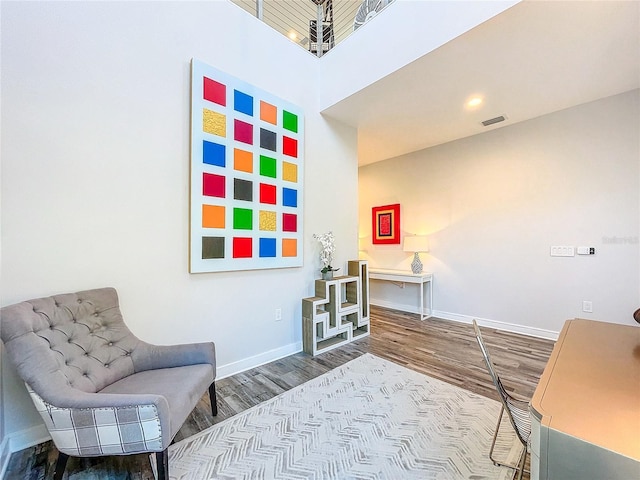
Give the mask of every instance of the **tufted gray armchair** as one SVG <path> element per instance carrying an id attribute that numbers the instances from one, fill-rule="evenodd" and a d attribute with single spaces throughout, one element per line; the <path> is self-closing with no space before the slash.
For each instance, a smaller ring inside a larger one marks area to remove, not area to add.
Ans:
<path id="1" fill-rule="evenodd" d="M 156 346 L 143 342 L 131 333 L 123 321 L 115 288 L 103 288 L 31 300 L 0 309 L 0 335 L 10 359 L 23 381 L 59 452 L 53 479 L 61 479 L 69 457 L 120 455 L 155 452 L 159 479 L 168 478 L 167 448 L 182 425 L 201 397 L 208 388 L 213 416 L 217 414 L 215 395 L 215 347 L 213 343 L 167 346 Z"/>

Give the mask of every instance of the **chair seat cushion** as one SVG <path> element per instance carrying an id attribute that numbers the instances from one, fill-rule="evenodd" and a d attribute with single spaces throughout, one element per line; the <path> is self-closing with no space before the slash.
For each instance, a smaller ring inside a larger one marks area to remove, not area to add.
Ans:
<path id="1" fill-rule="evenodd" d="M 214 381 L 214 374 L 213 367 L 209 364 L 197 364 L 170 368 L 144 371 L 130 375 L 104 388 L 100 393 L 123 394 L 156 394 L 162 396 L 167 400 L 171 417 L 171 439 L 177 433 L 188 416 L 195 407 L 202 395 Z"/>

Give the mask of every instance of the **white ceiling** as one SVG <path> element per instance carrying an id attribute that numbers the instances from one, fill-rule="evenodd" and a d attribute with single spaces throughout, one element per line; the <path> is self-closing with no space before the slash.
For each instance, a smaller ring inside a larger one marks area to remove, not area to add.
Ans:
<path id="1" fill-rule="evenodd" d="M 368 164 L 505 126 L 587 102 L 635 89 L 640 87 L 640 1 L 524 1 L 401 69 L 328 108 L 322 113 L 357 128 L 359 165 Z M 465 106 L 466 100 L 475 95 L 483 96 L 484 102 L 473 110 Z M 500 115 L 506 116 L 508 120 L 489 127 L 482 126 L 480 122 Z"/>

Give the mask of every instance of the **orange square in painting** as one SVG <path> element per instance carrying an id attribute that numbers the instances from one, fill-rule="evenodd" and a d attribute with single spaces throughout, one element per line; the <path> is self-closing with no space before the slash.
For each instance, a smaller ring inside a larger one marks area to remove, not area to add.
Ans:
<path id="1" fill-rule="evenodd" d="M 266 102 L 260 100 L 260 118 L 264 121 L 272 124 L 277 126 L 277 107 Z"/>
<path id="2" fill-rule="evenodd" d="M 297 239 L 288 239 L 286 238 L 282 240 L 282 257 L 297 257 Z"/>
<path id="3" fill-rule="evenodd" d="M 234 169 L 240 171 L 248 172 L 249 173 L 253 173 L 253 156 L 252 152 L 246 151 L 239 149 L 234 149 Z"/>
<path id="4" fill-rule="evenodd" d="M 202 228 L 225 228 L 225 207 L 221 206 L 207 205 L 205 203 L 202 207 Z"/>

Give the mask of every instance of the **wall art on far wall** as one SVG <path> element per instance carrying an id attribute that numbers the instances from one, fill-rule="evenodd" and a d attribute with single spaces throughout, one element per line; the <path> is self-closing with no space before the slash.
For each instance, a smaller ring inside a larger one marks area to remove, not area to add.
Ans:
<path id="1" fill-rule="evenodd" d="M 193 58 L 191 94 L 191 182 L 190 205 L 190 273 L 293 267 L 303 266 L 303 219 L 304 117 L 300 108 Z"/>
<path id="2" fill-rule="evenodd" d="M 372 208 L 372 244 L 400 244 L 400 204 L 393 204 Z"/>

